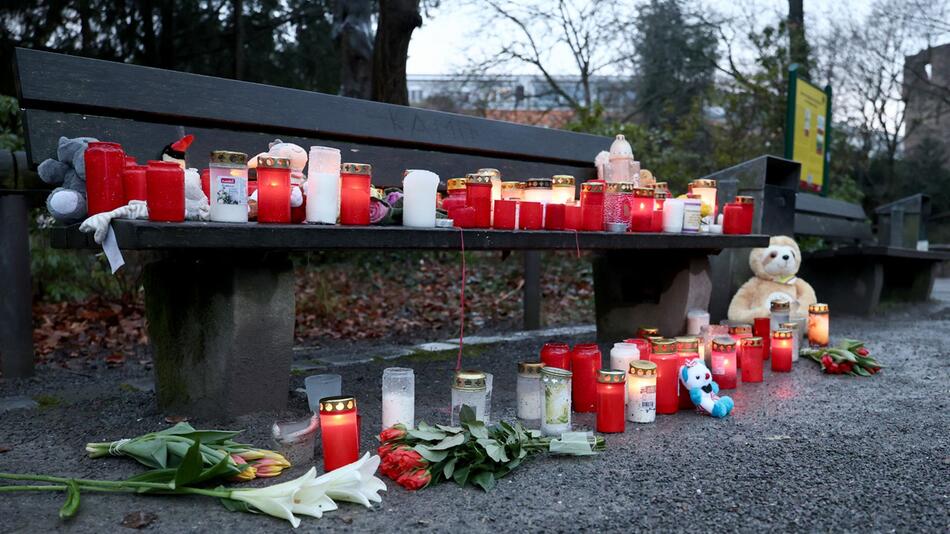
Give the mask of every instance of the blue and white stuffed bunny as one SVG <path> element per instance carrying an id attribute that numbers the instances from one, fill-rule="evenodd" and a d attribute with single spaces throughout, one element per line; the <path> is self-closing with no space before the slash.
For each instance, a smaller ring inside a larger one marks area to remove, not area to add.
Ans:
<path id="1" fill-rule="evenodd" d="M 712 374 L 701 359 L 695 359 L 687 362 L 680 370 L 680 381 L 688 390 L 692 401 L 697 409 L 717 418 L 725 417 L 731 412 L 734 406 L 733 400 L 729 396 L 718 397 L 719 388 L 718 384 L 712 380 Z"/>

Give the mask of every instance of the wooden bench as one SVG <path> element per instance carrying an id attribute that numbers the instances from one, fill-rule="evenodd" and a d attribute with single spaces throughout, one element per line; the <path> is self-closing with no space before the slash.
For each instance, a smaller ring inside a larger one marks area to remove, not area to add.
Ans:
<path id="1" fill-rule="evenodd" d="M 204 167 L 209 150 L 224 148 L 257 154 L 275 137 L 304 146 L 331 145 L 341 149 L 344 161 L 372 163 L 375 186 L 398 185 L 404 168 L 428 168 L 447 179 L 483 167 L 496 167 L 509 179 L 572 173 L 579 182 L 594 177 L 593 156 L 610 145 L 611 139 L 426 110 L 376 103 L 297 90 L 20 49 L 15 51 L 18 88 L 32 165 L 54 154 L 58 137 L 86 135 L 118 142 L 140 161 L 153 158 L 163 145 L 187 132 L 197 137 L 189 153 L 190 166 Z M 289 253 L 294 250 L 337 249 L 399 249 L 460 250 L 463 235 L 459 229 L 438 229 L 201 223 L 162 224 L 143 221 L 116 221 L 113 225 L 121 249 L 158 251 L 162 258 L 146 266 L 144 284 L 149 335 L 153 353 L 159 407 L 190 415 L 229 415 L 284 407 L 287 398 L 294 322 L 294 282 Z M 725 248 L 763 246 L 766 236 L 726 236 L 465 230 L 463 243 L 468 250 L 553 250 L 636 251 L 651 267 L 651 276 L 638 282 L 652 289 L 602 325 L 598 319 L 599 335 L 606 340 L 629 334 L 640 323 L 659 324 L 669 336 L 683 331 L 688 306 L 709 304 L 708 256 Z M 89 236 L 72 227 L 53 229 L 52 245 L 65 248 L 95 248 Z M 611 277 L 597 280 L 598 316 L 606 312 L 600 304 L 614 288 Z M 526 254 L 526 278 L 541 267 L 537 255 Z"/>
<path id="2" fill-rule="evenodd" d="M 915 214 L 909 206 L 917 205 L 917 215 L 922 215 L 920 208 L 924 206 L 922 199 L 904 199 L 876 210 L 880 223 L 876 239 L 872 224 L 862 207 L 856 204 L 800 192 L 796 198 L 795 221 L 794 231 L 797 237 L 820 237 L 828 247 L 805 253 L 800 275 L 812 284 L 820 300 L 829 303 L 833 310 L 859 315 L 869 315 L 875 311 L 882 300 L 919 302 L 929 299 L 939 263 L 950 259 L 950 252 L 917 250 L 916 246 L 920 235 L 925 235 L 925 217 L 919 217 L 916 223 L 905 224 L 905 214 Z M 905 227 L 913 234 L 911 241 L 903 240 Z"/>

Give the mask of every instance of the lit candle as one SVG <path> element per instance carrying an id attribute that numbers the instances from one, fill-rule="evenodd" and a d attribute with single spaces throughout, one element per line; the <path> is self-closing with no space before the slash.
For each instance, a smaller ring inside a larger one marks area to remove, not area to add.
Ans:
<path id="1" fill-rule="evenodd" d="M 552 203 L 557 204 L 573 204 L 576 197 L 576 193 L 575 178 L 570 175 L 556 175 L 552 177 Z"/>
<path id="2" fill-rule="evenodd" d="M 451 178 L 447 180 L 447 190 L 448 196 L 442 200 L 441 208 L 447 211 L 466 206 L 466 193 L 465 178 Z"/>
<path id="3" fill-rule="evenodd" d="M 542 390 L 541 385 L 541 371 L 545 366 L 543 362 L 518 362 L 518 375 L 516 387 L 517 403 L 517 417 L 526 423 L 529 427 L 534 428 L 540 423 L 541 417 Z"/>
<path id="4" fill-rule="evenodd" d="M 423 170 L 406 170 L 403 181 L 403 225 L 407 227 L 434 228 L 436 219 L 436 199 L 439 182 L 439 176 L 431 171 Z"/>
<path id="5" fill-rule="evenodd" d="M 685 366 L 689 361 L 699 359 L 699 339 L 693 336 L 675 337 L 677 353 L 680 359 L 679 364 L 680 367 Z M 680 410 L 694 410 L 695 406 L 692 401 L 689 392 L 681 381 L 679 381 L 678 393 Z"/>
<path id="6" fill-rule="evenodd" d="M 272 223 L 285 224 L 290 222 L 290 160 L 286 158 L 280 158 L 267 156 L 258 158 L 257 177 L 258 184 L 257 199 L 257 222 L 262 223 Z"/>
<path id="7" fill-rule="evenodd" d="M 585 231 L 603 231 L 604 195 L 604 182 L 584 182 L 581 187 L 581 212 L 582 224 L 581 229 Z"/>
<path id="8" fill-rule="evenodd" d="M 601 352 L 595 343 L 576 344 L 573 349 L 571 359 L 572 375 L 572 404 L 575 412 L 594 412 L 596 403 L 596 380 L 597 372 L 602 366 L 602 359 Z"/>
<path id="9" fill-rule="evenodd" d="M 793 331 L 785 329 L 780 329 L 772 332 L 772 337 L 770 350 L 771 354 L 771 367 L 773 372 L 790 372 L 792 367 Z"/>
<path id="10" fill-rule="evenodd" d="M 551 202 L 553 197 L 552 180 L 544 178 L 534 178 L 525 181 L 525 187 L 523 195 L 523 200 L 530 202 L 536 202 L 544 204 Z"/>
<path id="11" fill-rule="evenodd" d="M 771 321 L 770 317 L 760 317 L 753 320 L 753 332 L 754 336 L 761 337 L 763 341 L 763 359 L 769 359 L 769 351 L 771 336 Z"/>
<path id="12" fill-rule="evenodd" d="M 148 166 L 146 170 L 147 204 L 149 220 L 163 222 L 179 222 L 184 221 L 185 204 L 184 183 L 184 172 L 180 165 L 174 162 L 152 160 L 148 162 Z"/>
<path id="13" fill-rule="evenodd" d="M 707 311 L 695 309 L 687 311 L 687 325 L 686 334 L 692 336 L 699 336 L 702 327 L 709 324 L 710 320 L 710 316 Z"/>
<path id="14" fill-rule="evenodd" d="M 741 340 L 745 338 L 752 337 L 753 333 L 753 329 L 752 325 L 739 323 L 729 325 L 728 330 L 729 335 L 735 340 L 737 348 L 737 367 L 741 369 L 741 359 L 740 355 L 741 351 Z"/>
<path id="15" fill-rule="evenodd" d="M 369 225 L 370 219 L 370 195 L 372 167 L 368 164 L 356 163 L 343 163 L 341 167 L 341 176 L 340 223 L 344 225 Z"/>
<path id="16" fill-rule="evenodd" d="M 247 179 L 248 181 L 247 153 L 220 150 L 211 152 L 209 164 L 209 194 L 210 220 L 217 222 L 227 222 L 246 223 L 248 219 Z"/>
<path id="17" fill-rule="evenodd" d="M 657 379 L 656 375 L 657 365 L 648 361 L 640 360 L 631 362 L 627 379 L 627 391 L 628 395 L 627 410 L 627 420 L 636 423 L 650 423 L 655 421 L 656 411 L 656 391 Z"/>
<path id="18" fill-rule="evenodd" d="M 546 366 L 559 368 L 567 370 L 571 370 L 571 349 L 566 343 L 545 343 L 541 350 L 540 358 L 542 363 Z"/>
<path id="19" fill-rule="evenodd" d="M 306 207 L 306 221 L 311 223 L 336 224 L 339 216 L 340 208 L 341 173 L 341 154 L 339 150 L 331 147 L 311 146 L 309 151 L 308 170 L 308 179 L 306 185 L 307 202 Z"/>
<path id="20" fill-rule="evenodd" d="M 654 190 L 650 188 L 635 188 L 631 205 L 631 212 L 630 229 L 634 232 L 649 232 L 652 230 L 654 207 Z"/>
<path id="21" fill-rule="evenodd" d="M 396 424 L 401 424 L 410 429 L 414 428 L 414 371 L 409 368 L 398 368 L 394 367 L 384 369 L 382 377 L 382 428 L 386 429 Z"/>
<path id="22" fill-rule="evenodd" d="M 466 175 L 466 184 L 467 206 L 475 210 L 473 228 L 489 228 L 491 224 L 492 198 L 492 175 L 488 174 L 475 173 Z"/>
<path id="23" fill-rule="evenodd" d="M 717 185 L 716 180 L 708 179 L 698 179 L 691 182 L 690 187 L 690 192 L 700 196 L 702 203 L 712 208 L 710 214 L 714 221 L 718 213 L 717 196 Z"/>
<path id="24" fill-rule="evenodd" d="M 736 342 L 732 337 L 722 336 L 713 340 L 711 346 L 711 362 L 712 366 L 711 370 L 714 382 L 715 380 L 721 389 L 734 389 L 736 386 L 736 364 Z"/>
<path id="25" fill-rule="evenodd" d="M 133 200 L 147 201 L 147 179 L 146 181 L 147 166 L 133 164 L 126 166 L 122 172 L 122 181 L 126 204 Z"/>
<path id="26" fill-rule="evenodd" d="M 524 182 L 512 181 L 506 181 L 501 183 L 501 199 L 506 200 L 522 200 L 525 187 Z"/>
<path id="27" fill-rule="evenodd" d="M 625 382 L 626 370 L 600 369 L 597 374 L 596 395 L 596 431 L 604 433 L 619 433 L 625 431 L 625 406 L 626 386 Z"/>
<path id="28" fill-rule="evenodd" d="M 475 414 L 476 420 L 485 421 L 485 415 L 487 392 L 486 374 L 476 370 L 460 370 L 453 376 L 451 415 L 451 425 L 456 427 L 459 423 L 459 414 L 463 404 L 471 407 Z"/>
<path id="29" fill-rule="evenodd" d="M 808 335 L 809 345 L 813 347 L 826 347 L 829 343 L 829 308 L 827 304 L 821 303 L 809 305 L 808 326 Z"/>
<path id="30" fill-rule="evenodd" d="M 681 359 L 676 350 L 674 340 L 658 339 L 652 343 L 650 361 L 656 365 L 656 414 L 672 414 L 677 412 L 679 408 L 679 369 L 681 365 Z"/>
<path id="31" fill-rule="evenodd" d="M 775 300 L 770 303 L 770 329 L 774 332 L 780 328 L 780 324 L 789 322 L 790 308 L 790 301 L 782 299 L 778 300 Z"/>
<path id="32" fill-rule="evenodd" d="M 754 197 L 750 196 L 735 196 L 735 204 L 739 205 L 742 210 L 742 216 L 740 226 L 741 233 L 746 234 L 752 233 L 754 218 Z"/>
<path id="33" fill-rule="evenodd" d="M 321 432 L 321 438 L 324 461 L 324 471 L 328 472 L 356 461 L 359 457 L 359 431 L 356 401 L 354 397 L 345 395 L 321 399 L 319 409 Z"/>
<path id="34" fill-rule="evenodd" d="M 753 336 L 744 338 L 740 342 L 738 354 L 740 360 L 742 382 L 763 382 L 763 340 L 761 337 Z"/>
<path id="35" fill-rule="evenodd" d="M 651 232 L 658 233 L 663 232 L 664 222 L 664 209 L 665 203 L 669 196 L 667 191 L 659 189 L 655 189 L 654 197 L 655 201 L 651 227 Z"/>
<path id="36" fill-rule="evenodd" d="M 630 226 L 631 214 L 631 203 L 633 200 L 633 192 L 636 185 L 632 182 L 611 182 L 606 184 L 605 188 L 603 209 L 604 221 L 604 226 L 610 231 L 626 232 Z M 612 230 L 615 226 L 617 230 Z"/>
<path id="37" fill-rule="evenodd" d="M 798 322 L 792 321 L 779 324 L 779 329 L 785 329 L 793 331 L 792 360 L 793 362 L 797 361 L 801 347 L 803 338 L 801 326 Z"/>
<path id="38" fill-rule="evenodd" d="M 541 430 L 544 435 L 556 436 L 571 430 L 572 388 L 572 372 L 558 368 L 545 366 L 541 370 L 541 384 L 543 389 L 541 400 Z"/>
<path id="39" fill-rule="evenodd" d="M 111 211 L 124 205 L 125 197 L 123 186 L 122 173 L 126 166 L 125 153 L 119 143 L 93 141 L 88 143 L 87 148 L 83 156 L 85 165 L 87 209 L 89 217 L 98 213 Z"/>

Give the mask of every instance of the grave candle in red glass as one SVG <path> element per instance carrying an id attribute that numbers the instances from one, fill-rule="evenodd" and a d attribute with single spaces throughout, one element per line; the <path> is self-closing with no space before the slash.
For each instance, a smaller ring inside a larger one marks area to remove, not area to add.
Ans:
<path id="1" fill-rule="evenodd" d="M 450 211 L 448 215 L 453 221 L 453 225 L 458 228 L 471 228 L 474 226 L 475 214 L 475 209 L 467 206 L 466 207 L 456 208 Z"/>
<path id="2" fill-rule="evenodd" d="M 527 230 L 538 230 L 542 228 L 543 204 L 539 202 L 533 202 L 521 201 L 519 205 L 518 224 L 520 229 Z"/>
<path id="3" fill-rule="evenodd" d="M 771 352 L 771 367 L 773 372 L 790 372 L 792 368 L 792 359 L 793 337 L 794 333 L 792 330 L 780 329 L 772 333 L 772 337 L 770 350 Z"/>
<path id="4" fill-rule="evenodd" d="M 124 205 L 125 199 L 123 188 L 122 173 L 126 165 L 125 154 L 121 147 L 118 143 L 106 142 L 90 142 L 84 154 L 84 160 L 86 176 L 86 190 L 88 215 L 111 211 Z"/>
<path id="5" fill-rule="evenodd" d="M 132 156 L 126 154 L 124 159 L 125 161 L 125 165 L 127 166 L 138 165 L 136 160 L 137 159 Z"/>
<path id="6" fill-rule="evenodd" d="M 257 212 L 257 223 L 268 223 L 287 224 L 291 220 L 290 197 L 290 160 L 286 158 L 278 158 L 267 156 L 258 157 L 257 178 L 258 185 Z"/>
<path id="7" fill-rule="evenodd" d="M 744 210 L 740 227 L 743 234 L 748 234 L 752 233 L 754 217 L 754 197 L 750 196 L 735 196 L 735 202 Z"/>
<path id="8" fill-rule="evenodd" d="M 519 201 L 513 200 L 496 200 L 494 203 L 494 210 L 493 227 L 497 229 L 513 230 L 516 226 L 516 212 Z"/>
<path id="9" fill-rule="evenodd" d="M 147 197 L 147 187 L 146 176 L 147 166 L 132 164 L 125 167 L 122 173 L 122 181 L 126 204 L 132 200 L 146 201 Z"/>
<path id="10" fill-rule="evenodd" d="M 565 230 L 580 230 L 582 227 L 582 212 L 580 204 L 570 204 L 565 206 L 565 217 L 564 226 Z"/>
<path id="11" fill-rule="evenodd" d="M 355 398 L 351 396 L 326 397 L 319 401 L 319 408 L 321 432 L 321 438 L 324 461 L 324 471 L 328 472 L 354 462 L 359 459 L 359 432 L 357 408 Z"/>
<path id="12" fill-rule="evenodd" d="M 650 361 L 657 365 L 656 403 L 656 413 L 661 414 L 675 414 L 679 409 L 679 370 L 682 364 L 680 356 L 676 351 L 674 340 L 658 339 L 651 344 Z"/>
<path id="13" fill-rule="evenodd" d="M 149 220 L 159 222 L 180 222 L 184 220 L 185 205 L 184 182 L 184 171 L 178 163 L 153 160 L 149 162 L 146 170 L 147 202 Z"/>
<path id="14" fill-rule="evenodd" d="M 581 229 L 585 231 L 603 231 L 604 209 L 604 182 L 596 181 L 590 181 L 582 184 L 581 191 L 581 219 L 582 217 Z"/>
<path id="15" fill-rule="evenodd" d="M 604 200 L 603 208 L 605 228 L 610 229 L 613 224 L 622 224 L 624 233 L 629 228 L 631 212 L 631 203 L 633 199 L 633 191 L 636 185 L 632 182 L 610 182 L 605 185 Z"/>
<path id="16" fill-rule="evenodd" d="M 753 322 L 753 332 L 754 336 L 761 337 L 763 341 L 763 360 L 768 359 L 770 355 L 771 327 L 771 320 L 769 316 L 763 317 L 755 318 Z"/>
<path id="17" fill-rule="evenodd" d="M 728 336 L 721 336 L 712 340 L 710 361 L 713 380 L 716 381 L 721 389 L 734 389 L 736 386 L 736 376 L 737 372 L 736 363 L 736 344 L 735 340 Z"/>
<path id="18" fill-rule="evenodd" d="M 597 372 L 596 395 L 596 431 L 603 433 L 620 433 L 625 431 L 625 393 L 626 385 L 625 381 L 626 371 L 602 369 Z"/>
<path id="19" fill-rule="evenodd" d="M 474 209 L 474 215 L 473 228 L 488 228 L 491 226 L 492 198 L 492 175 L 485 173 L 466 174 L 466 184 L 467 206 Z"/>
<path id="20" fill-rule="evenodd" d="M 340 223 L 344 225 L 369 225 L 370 207 L 371 165 L 360 163 L 342 163 L 341 168 L 341 190 Z"/>
<path id="21" fill-rule="evenodd" d="M 544 223 L 544 228 L 547 230 L 556 231 L 563 230 L 565 226 L 565 210 L 566 206 L 563 204 L 552 204 L 550 203 L 545 206 Z"/>
<path id="22" fill-rule="evenodd" d="M 660 233 L 663 231 L 663 217 L 665 201 L 669 196 L 669 192 L 663 188 L 655 187 L 654 200 L 654 210 L 652 219 L 651 232 Z"/>
<path id="23" fill-rule="evenodd" d="M 699 338 L 691 336 L 679 337 L 675 338 L 677 353 L 680 358 L 679 367 L 685 366 L 688 361 L 692 360 L 699 359 Z M 680 380 L 678 393 L 679 397 L 679 410 L 694 410 L 695 406 L 692 401 L 688 390 Z"/>
<path id="24" fill-rule="evenodd" d="M 728 331 L 730 336 L 736 341 L 737 351 L 737 368 L 741 368 L 741 340 L 753 336 L 753 326 L 748 324 L 738 323 L 730 325 Z"/>
<path id="25" fill-rule="evenodd" d="M 201 170 L 200 177 L 202 190 L 206 197 L 210 198 L 210 168 L 206 168 Z"/>
<path id="26" fill-rule="evenodd" d="M 740 205 L 733 203 L 726 203 L 723 208 L 723 216 L 722 225 L 724 234 L 744 234 L 743 225 L 744 211 Z"/>
<path id="27" fill-rule="evenodd" d="M 654 201 L 654 190 L 651 188 L 643 188 L 639 187 L 634 190 L 631 208 L 631 214 L 630 229 L 634 232 L 651 232 L 653 225 Z"/>
<path id="28" fill-rule="evenodd" d="M 763 359 L 762 355 L 763 347 L 763 341 L 761 337 L 754 336 L 741 339 L 739 346 L 739 356 L 741 371 L 742 382 L 763 382 Z"/>
<path id="29" fill-rule="evenodd" d="M 571 370 L 571 358 L 572 352 L 569 346 L 564 343 L 545 343 L 542 348 L 540 358 L 542 363 L 546 366 L 551 367 L 555 367 L 567 370 Z"/>
<path id="30" fill-rule="evenodd" d="M 465 178 L 452 178 L 447 180 L 447 191 L 448 195 L 442 202 L 442 208 L 448 212 L 453 209 L 466 206 L 467 199 L 466 194 L 466 185 Z"/>
<path id="31" fill-rule="evenodd" d="M 596 380 L 597 372 L 601 367 L 602 363 L 601 352 L 595 343 L 575 345 L 572 352 L 571 360 L 572 374 L 572 404 L 575 412 L 594 412 L 596 407 Z"/>

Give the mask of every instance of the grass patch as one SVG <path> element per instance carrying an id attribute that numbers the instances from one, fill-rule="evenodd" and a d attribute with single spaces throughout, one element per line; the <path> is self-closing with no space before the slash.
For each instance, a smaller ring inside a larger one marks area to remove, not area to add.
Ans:
<path id="1" fill-rule="evenodd" d="M 57 407 L 63 404 L 63 400 L 57 396 L 49 395 L 39 395 L 32 398 L 38 403 L 40 409 L 48 409 Z"/>

